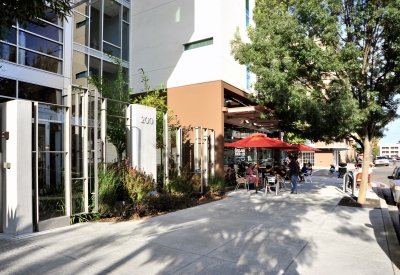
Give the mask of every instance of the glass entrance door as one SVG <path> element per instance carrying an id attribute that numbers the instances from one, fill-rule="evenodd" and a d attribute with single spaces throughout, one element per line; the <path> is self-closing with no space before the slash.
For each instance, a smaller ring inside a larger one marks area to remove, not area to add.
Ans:
<path id="1" fill-rule="evenodd" d="M 59 105 L 38 103 L 34 103 L 33 124 L 34 124 L 33 131 L 34 138 L 33 147 L 33 159 L 36 169 L 33 180 L 35 184 L 33 186 L 35 196 L 34 200 L 35 218 L 35 225 L 37 231 L 45 230 L 57 227 L 69 225 L 69 200 L 68 196 L 69 184 L 69 177 L 66 168 L 68 164 L 66 145 L 68 144 L 67 140 L 68 134 L 66 122 L 66 113 L 69 108 Z"/>

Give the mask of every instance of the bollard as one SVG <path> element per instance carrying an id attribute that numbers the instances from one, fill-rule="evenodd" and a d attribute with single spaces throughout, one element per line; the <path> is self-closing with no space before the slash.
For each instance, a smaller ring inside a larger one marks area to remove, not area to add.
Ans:
<path id="1" fill-rule="evenodd" d="M 348 172 L 344 174 L 343 177 L 343 193 L 346 193 L 347 187 L 347 185 L 346 180 L 348 176 Z"/>
<path id="2" fill-rule="evenodd" d="M 352 184 L 352 196 L 354 196 L 354 192 L 355 186 L 354 178 L 351 172 L 349 171 L 350 172 L 346 172 L 343 176 L 343 193 L 346 193 L 347 189 L 347 184 L 350 180 Z"/>

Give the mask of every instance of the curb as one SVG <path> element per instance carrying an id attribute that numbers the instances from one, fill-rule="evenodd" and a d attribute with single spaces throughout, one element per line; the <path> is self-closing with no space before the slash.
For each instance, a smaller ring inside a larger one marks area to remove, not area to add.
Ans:
<path id="1" fill-rule="evenodd" d="M 383 196 L 382 189 L 379 187 L 377 187 L 378 195 L 380 201 L 382 216 L 384 224 L 386 237 L 388 245 L 389 255 L 392 265 L 393 270 L 393 274 L 400 275 L 400 248 L 399 244 L 389 212 L 386 202 Z"/>

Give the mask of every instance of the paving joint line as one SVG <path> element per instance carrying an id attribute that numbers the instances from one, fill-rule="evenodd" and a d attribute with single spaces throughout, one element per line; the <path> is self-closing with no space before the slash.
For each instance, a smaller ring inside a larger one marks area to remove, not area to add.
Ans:
<path id="1" fill-rule="evenodd" d="M 391 262 L 393 273 L 393 274 L 398 275 L 400 274 L 400 270 L 399 269 L 396 265 L 393 260 L 397 258 L 398 264 L 400 264 L 400 260 L 398 257 L 400 254 L 400 248 L 399 244 L 394 228 L 393 223 L 388 210 L 386 202 L 383 195 L 382 189 L 378 186 L 377 190 L 379 194 L 378 196 L 380 200 L 382 218 L 384 223 L 385 233 L 387 243 L 388 247 L 389 258 Z M 394 254 L 398 254 L 396 258 Z"/>

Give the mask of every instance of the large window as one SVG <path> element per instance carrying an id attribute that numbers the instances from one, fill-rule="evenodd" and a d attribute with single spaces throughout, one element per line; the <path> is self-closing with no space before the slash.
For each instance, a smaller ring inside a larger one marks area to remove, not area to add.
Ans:
<path id="1" fill-rule="evenodd" d="M 61 90 L 59 90 L 52 88 L 25 82 L 19 81 L 18 90 L 18 98 L 48 103 L 57 104 L 61 105 L 62 104 L 61 99 Z"/>
<path id="2" fill-rule="evenodd" d="M 129 55 L 130 11 L 128 3 L 118 0 L 114 1 L 110 0 L 99 0 L 89 4 L 87 3 L 80 5 L 74 9 L 74 19 L 73 23 L 74 29 L 74 66 L 78 65 L 79 69 L 73 68 L 73 84 L 77 86 L 88 87 L 87 82 L 84 78 L 93 75 L 100 75 L 107 78 L 112 78 L 111 73 L 115 73 L 115 69 L 110 71 L 110 64 L 102 59 L 108 59 L 107 55 L 123 59 L 122 66 L 128 69 Z"/>
<path id="3" fill-rule="evenodd" d="M 72 82 L 73 84 L 78 86 L 87 87 L 87 78 L 90 74 L 88 70 L 88 55 L 74 50 L 73 55 L 73 65 L 72 70 L 73 68 L 72 77 Z"/>
<path id="4" fill-rule="evenodd" d="M 313 166 L 315 165 L 314 156 L 315 153 L 313 152 L 303 152 L 302 155 L 302 164 L 306 164 L 311 163 L 312 167 Z"/>
<path id="5" fill-rule="evenodd" d="M 33 20 L 23 25 L 19 25 L 15 28 L 11 28 L 7 36 L 0 44 L 0 59 L 12 62 L 18 62 L 19 64 L 59 74 L 62 74 L 63 54 L 63 36 L 62 21 L 54 17 L 54 15 L 50 10 L 46 14 L 48 17 L 49 22 L 42 20 Z"/>
<path id="6" fill-rule="evenodd" d="M 3 102 L 5 98 L 14 99 L 18 98 L 46 103 L 57 104 L 59 105 L 62 104 L 61 94 L 61 90 L 49 87 L 34 84 L 7 78 L 0 77 L 0 101 Z"/>
<path id="7" fill-rule="evenodd" d="M 9 79 L 0 77 L 0 95 L 10 97 L 16 97 L 16 80 Z"/>

